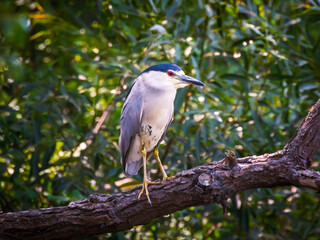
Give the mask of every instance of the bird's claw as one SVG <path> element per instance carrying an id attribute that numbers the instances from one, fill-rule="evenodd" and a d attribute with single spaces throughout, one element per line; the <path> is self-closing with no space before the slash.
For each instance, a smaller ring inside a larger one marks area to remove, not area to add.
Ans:
<path id="1" fill-rule="evenodd" d="M 171 180 L 169 179 L 174 179 L 175 177 L 176 176 L 166 177 L 168 176 L 162 178 L 164 179 L 161 181 Z"/>
<path id="2" fill-rule="evenodd" d="M 140 199 L 140 198 L 144 191 L 146 192 L 146 195 L 149 203 L 151 204 L 151 201 L 149 196 L 148 185 L 156 185 L 161 183 L 159 182 L 153 182 L 145 178 L 143 181 L 142 185 L 142 189 L 139 194 L 138 197 L 139 201 Z"/>

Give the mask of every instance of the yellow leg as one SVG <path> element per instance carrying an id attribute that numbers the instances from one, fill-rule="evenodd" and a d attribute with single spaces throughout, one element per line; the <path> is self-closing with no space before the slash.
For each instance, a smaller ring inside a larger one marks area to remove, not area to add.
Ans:
<path id="1" fill-rule="evenodd" d="M 138 198 L 140 201 L 140 198 L 144 191 L 146 192 L 146 195 L 149 202 L 151 205 L 151 201 L 149 197 L 148 185 L 155 184 L 161 184 L 158 182 L 152 182 L 147 178 L 146 163 L 146 152 L 144 144 L 142 147 L 143 163 L 144 179 L 143 177 L 142 189 L 140 193 L 139 194 Z"/>
<path id="2" fill-rule="evenodd" d="M 163 181 L 170 179 L 176 178 L 174 176 L 170 177 L 168 177 L 164 169 L 159 157 L 159 152 L 158 147 L 157 145 L 154 149 L 154 156 L 157 162 L 161 172 L 163 176 Z"/>

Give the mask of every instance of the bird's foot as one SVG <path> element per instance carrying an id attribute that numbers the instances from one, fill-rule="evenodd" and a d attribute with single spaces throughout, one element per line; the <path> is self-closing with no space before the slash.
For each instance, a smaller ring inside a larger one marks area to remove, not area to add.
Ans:
<path id="1" fill-rule="evenodd" d="M 162 178 L 164 179 L 161 181 L 171 180 L 169 179 L 174 179 L 175 177 L 176 176 L 166 177 L 168 176 Z"/>
<path id="2" fill-rule="evenodd" d="M 146 178 L 144 178 L 142 185 L 142 189 L 138 196 L 139 201 L 140 199 L 140 198 L 144 191 L 146 192 L 146 195 L 149 203 L 151 204 L 151 201 L 149 197 L 148 185 L 156 185 L 161 183 L 159 182 L 153 182 L 149 180 Z"/>

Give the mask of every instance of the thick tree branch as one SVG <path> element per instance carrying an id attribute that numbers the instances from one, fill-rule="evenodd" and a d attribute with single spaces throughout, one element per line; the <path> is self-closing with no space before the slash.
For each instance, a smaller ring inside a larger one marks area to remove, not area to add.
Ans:
<path id="1" fill-rule="evenodd" d="M 178 173 L 175 178 L 164 182 L 162 184 L 149 186 L 150 196 L 153 205 L 150 206 L 144 194 L 140 200 L 137 199 L 140 187 L 127 191 L 110 195 L 95 194 L 84 200 L 70 203 L 69 206 L 0 214 L 0 238 L 13 239 L 48 239 L 81 237 L 129 229 L 136 225 L 146 224 L 155 218 L 181 210 L 191 206 L 202 205 L 213 203 L 221 203 L 224 207 L 228 206 L 227 199 L 236 192 L 254 188 L 294 185 L 300 187 L 305 187 L 320 191 L 320 173 L 309 169 L 313 158 L 320 146 L 320 99 L 313 107 L 299 128 L 296 134 L 283 149 L 274 153 L 237 159 L 231 152 L 226 152 L 226 158 L 220 161 L 206 164 Z"/>
<path id="2" fill-rule="evenodd" d="M 297 130 L 295 135 L 286 145 L 283 150 L 287 154 L 294 156 L 296 158 L 297 164 L 303 166 L 304 168 L 308 168 L 311 166 L 313 158 L 320 146 L 320 98 L 315 105 L 310 109 L 308 114 Z"/>

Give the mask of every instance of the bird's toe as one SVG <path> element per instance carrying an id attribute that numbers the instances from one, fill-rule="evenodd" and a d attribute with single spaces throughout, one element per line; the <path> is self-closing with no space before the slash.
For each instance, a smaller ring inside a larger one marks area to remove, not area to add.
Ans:
<path id="1" fill-rule="evenodd" d="M 163 177 L 163 180 L 161 181 L 171 180 L 169 179 L 174 179 L 175 177 L 176 176 L 172 176 L 170 177 Z"/>

